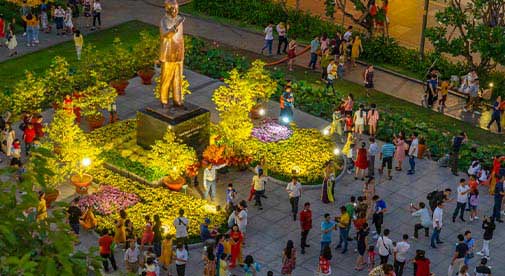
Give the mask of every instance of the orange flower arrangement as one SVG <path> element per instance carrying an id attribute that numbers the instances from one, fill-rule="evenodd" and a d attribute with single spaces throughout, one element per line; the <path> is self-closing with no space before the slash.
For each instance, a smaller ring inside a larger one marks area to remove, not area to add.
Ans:
<path id="1" fill-rule="evenodd" d="M 225 153 L 226 147 L 224 146 L 210 145 L 204 150 L 203 155 L 203 160 L 211 163 L 216 165 L 223 164 L 226 162 L 226 157 Z"/>

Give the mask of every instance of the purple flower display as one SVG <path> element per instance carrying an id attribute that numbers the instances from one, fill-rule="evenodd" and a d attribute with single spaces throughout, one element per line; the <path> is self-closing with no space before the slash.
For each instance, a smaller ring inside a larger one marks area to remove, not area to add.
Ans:
<path id="1" fill-rule="evenodd" d="M 98 214 L 105 215 L 109 215 L 113 213 L 118 212 L 134 205 L 139 202 L 139 198 L 136 194 L 124 192 L 115 187 L 107 185 L 104 185 L 99 188 L 98 192 L 82 197 L 79 201 L 78 205 L 81 210 L 85 210 L 90 207 L 94 208 Z"/>
<path id="2" fill-rule="evenodd" d="M 272 121 L 268 121 L 257 127 L 253 128 L 252 132 L 252 136 L 263 142 L 276 142 L 281 140 L 285 140 L 291 137 L 293 131 L 287 127 Z"/>

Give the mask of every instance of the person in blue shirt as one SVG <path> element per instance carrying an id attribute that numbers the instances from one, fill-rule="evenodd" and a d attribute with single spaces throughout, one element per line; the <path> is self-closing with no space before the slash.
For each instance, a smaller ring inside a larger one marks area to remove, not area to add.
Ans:
<path id="1" fill-rule="evenodd" d="M 498 97 L 493 105 L 493 109 L 491 117 L 491 119 L 488 124 L 487 127 L 489 130 L 493 122 L 496 122 L 498 132 L 501 133 L 501 113 L 500 109 L 501 101 L 501 96 L 498 96 Z"/>
<path id="2" fill-rule="evenodd" d="M 204 242 L 211 238 L 211 235 L 209 229 L 210 220 L 209 218 L 205 218 L 204 223 L 201 224 L 200 229 L 200 233 L 201 241 Z"/>
<path id="3" fill-rule="evenodd" d="M 330 247 L 331 241 L 332 231 L 336 229 L 336 223 L 333 221 L 331 221 L 331 218 L 329 213 L 325 213 L 327 214 L 324 214 L 324 219 L 321 225 L 322 236 L 321 237 L 321 253 L 326 246 Z"/>
<path id="4" fill-rule="evenodd" d="M 492 218 L 496 221 L 503 223 L 503 220 L 501 220 L 500 216 L 502 199 L 505 194 L 504 187 L 505 178 L 505 174 L 502 174 L 501 177 L 500 181 L 496 183 L 494 197 L 494 202 Z"/>
<path id="5" fill-rule="evenodd" d="M 387 210 L 387 206 L 385 201 L 381 199 L 378 195 L 374 195 L 372 199 L 374 203 L 374 213 L 372 218 L 372 222 L 374 223 L 376 230 L 376 235 L 379 236 L 381 235 L 382 226 L 383 222 L 384 214 Z"/>
<path id="6" fill-rule="evenodd" d="M 314 37 L 310 44 L 311 45 L 310 54 L 310 61 L 308 66 L 313 70 L 315 70 L 317 61 L 317 56 L 318 56 L 317 52 L 320 47 L 319 37 L 318 36 L 314 36 Z"/>
<path id="7" fill-rule="evenodd" d="M 395 146 L 391 143 L 391 138 L 388 138 L 385 143 L 382 147 L 380 154 L 380 159 L 382 159 L 382 163 L 381 167 L 379 171 L 382 175 L 385 166 L 387 165 L 388 173 L 388 180 L 392 179 L 391 173 L 392 169 L 392 163 L 395 150 Z"/>
<path id="8" fill-rule="evenodd" d="M 464 261 L 465 265 L 468 265 L 470 259 L 473 258 L 474 254 L 473 251 L 475 244 L 475 239 L 473 239 L 471 235 L 471 231 L 467 231 L 469 230 L 465 231 L 464 236 L 465 237 L 464 241 L 468 248 L 468 251 Z"/>

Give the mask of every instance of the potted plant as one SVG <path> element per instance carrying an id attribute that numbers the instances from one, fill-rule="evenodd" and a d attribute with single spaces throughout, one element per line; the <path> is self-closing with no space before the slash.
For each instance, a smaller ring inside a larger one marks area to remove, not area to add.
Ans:
<path id="1" fill-rule="evenodd" d="M 147 85 L 152 85 L 152 79 L 155 73 L 154 66 L 153 66 L 158 54 L 159 49 L 158 42 L 159 38 L 144 31 L 140 32 L 140 42 L 134 45 L 133 50 L 133 55 L 135 64 L 134 67 L 139 69 L 136 74 L 142 79 L 142 84 Z"/>
<path id="2" fill-rule="evenodd" d="M 132 60 L 130 53 L 122 44 L 119 38 L 115 38 L 113 44 L 113 48 L 110 55 L 107 56 L 108 74 L 110 82 L 109 84 L 115 89 L 118 95 L 124 95 L 126 87 L 129 85 L 129 79 L 133 77 L 134 71 Z"/>
<path id="3" fill-rule="evenodd" d="M 77 105 L 80 109 L 88 124 L 91 131 L 102 126 L 105 120 L 105 118 L 102 113 L 102 109 L 108 109 L 115 101 L 117 94 L 106 82 L 99 80 L 96 73 L 92 71 L 89 76 L 94 79 L 94 83 L 83 90 L 80 94 L 80 98 L 77 99 Z"/>
<path id="4" fill-rule="evenodd" d="M 250 114 L 253 119 L 258 119 L 265 115 L 265 108 L 264 104 L 268 102 L 268 101 L 275 92 L 277 88 L 277 82 L 272 79 L 269 72 L 264 69 L 265 62 L 259 60 L 255 60 L 252 64 L 251 68 L 247 70 L 245 75 L 245 79 L 249 81 L 253 95 L 253 100 L 255 101 L 255 105 L 252 108 Z"/>
<path id="5" fill-rule="evenodd" d="M 176 137 L 174 132 L 168 128 L 167 131 L 162 140 L 157 140 L 153 146 L 148 156 L 149 160 L 149 164 L 156 174 L 160 175 L 162 177 L 162 181 L 170 190 L 179 191 L 185 183 L 185 179 L 182 177 L 188 168 L 196 163 L 197 159 L 195 150 L 187 145 L 179 142 Z"/>

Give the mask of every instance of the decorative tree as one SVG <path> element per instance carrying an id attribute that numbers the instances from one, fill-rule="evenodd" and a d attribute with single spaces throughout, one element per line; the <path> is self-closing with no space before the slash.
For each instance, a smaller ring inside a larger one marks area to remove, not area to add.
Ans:
<path id="1" fill-rule="evenodd" d="M 69 65 L 65 58 L 58 56 L 56 56 L 52 61 L 48 70 L 46 70 L 44 77 L 46 88 L 46 92 L 49 97 L 48 101 L 55 102 L 60 102 L 64 100 L 65 95 L 70 95 L 73 93 L 74 85 L 74 77 L 69 74 Z"/>
<path id="2" fill-rule="evenodd" d="M 77 69 L 77 73 L 75 76 L 75 86 L 79 89 L 83 89 L 87 87 L 92 84 L 95 80 L 89 78 L 89 72 L 94 71 L 99 79 L 107 82 L 111 80 L 108 79 L 109 73 L 108 75 L 109 68 L 107 63 L 108 59 L 104 57 L 104 53 L 97 51 L 95 46 L 88 43 L 84 46 L 82 55 L 83 57 Z"/>
<path id="3" fill-rule="evenodd" d="M 255 99 L 255 95 L 256 95 L 252 89 L 253 85 L 246 78 L 242 78 L 237 70 L 233 69 L 230 73 L 230 77 L 224 81 L 228 85 L 220 87 L 214 91 L 213 100 L 215 104 L 221 120 L 219 125 L 225 139 L 232 145 L 243 141 L 249 138 L 253 127 L 249 114 L 252 107 L 256 104 Z"/>
<path id="4" fill-rule="evenodd" d="M 260 60 L 255 60 L 252 64 L 251 68 L 247 71 L 245 75 L 245 79 L 251 83 L 251 90 L 253 93 L 254 100 L 258 103 L 267 102 L 270 98 L 275 92 L 277 88 L 277 83 L 271 78 L 270 74 L 264 67 L 266 63 Z"/>
<path id="5" fill-rule="evenodd" d="M 117 95 L 114 89 L 105 82 L 99 79 L 97 73 L 91 71 L 88 76 L 93 82 L 79 94 L 81 95 L 77 101 L 76 105 L 81 108 L 83 115 L 87 117 L 95 119 L 98 118 L 102 118 L 102 110 L 107 109 L 115 102 Z"/>
<path id="6" fill-rule="evenodd" d="M 150 165 L 160 178 L 165 177 L 172 181 L 177 179 L 185 173 L 187 168 L 191 166 L 197 162 L 196 153 L 194 149 L 185 144 L 178 141 L 174 132 L 169 127 L 162 140 L 157 140 L 153 146 L 148 156 Z"/>
<path id="7" fill-rule="evenodd" d="M 466 5 L 460 0 L 448 0 L 448 7 L 435 14 L 440 25 L 427 29 L 426 35 L 430 39 L 436 50 L 436 52 L 447 53 L 455 57 L 464 57 L 466 64 L 469 68 L 475 68 L 478 72 L 485 73 L 495 68 L 497 64 L 505 64 L 505 20 L 502 15 L 505 11 L 505 1 L 499 0 L 471 0 L 467 1 Z"/>
<path id="8" fill-rule="evenodd" d="M 113 46 L 111 52 L 106 59 L 106 63 L 108 67 L 108 80 L 118 81 L 119 80 L 128 80 L 133 77 L 135 72 L 133 64 L 134 61 L 129 50 L 123 45 L 120 39 L 116 37 L 113 42 Z"/>
<path id="9" fill-rule="evenodd" d="M 75 238 L 69 234 L 69 226 L 65 222 L 66 208 L 55 206 L 45 220 L 39 221 L 35 219 L 35 210 L 38 204 L 38 196 L 33 188 L 45 190 L 45 176 L 55 173 L 49 170 L 43 154 L 32 156 L 30 162 L 35 164 L 23 176 L 23 180 L 18 183 L 3 182 L 6 177 L 0 177 L 0 189 L 4 192 L 0 193 L 0 214 L 2 218 L 0 222 L 0 231 L 2 238 L 0 245 L 0 274 L 6 276 L 29 275 L 89 275 L 90 269 L 100 276 L 101 263 L 95 246 L 87 254 L 74 248 Z M 6 175 L 5 169 L 1 174 Z"/>
<path id="10" fill-rule="evenodd" d="M 140 38 L 139 43 L 136 43 L 133 47 L 132 55 L 134 59 L 134 67 L 137 69 L 144 69 L 148 68 L 153 69 L 154 63 L 158 58 L 159 50 L 159 37 L 151 34 L 145 30 L 140 33 Z"/>
<path id="11" fill-rule="evenodd" d="M 44 106 L 46 99 L 46 89 L 45 82 L 40 78 L 36 76 L 32 73 L 26 70 L 25 74 L 25 78 L 16 83 L 13 89 L 13 92 L 11 96 L 11 105 L 10 109 L 13 114 L 20 114 L 24 111 L 37 112 L 41 112 Z"/>

